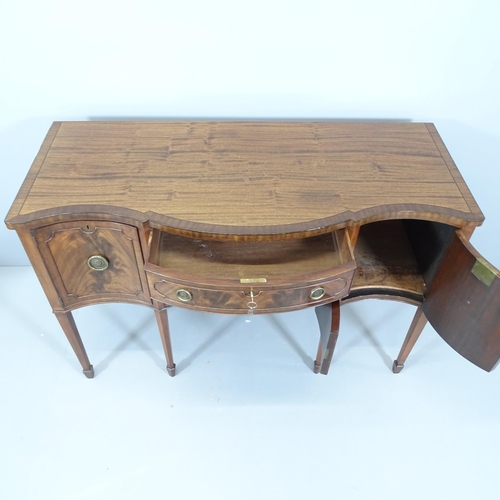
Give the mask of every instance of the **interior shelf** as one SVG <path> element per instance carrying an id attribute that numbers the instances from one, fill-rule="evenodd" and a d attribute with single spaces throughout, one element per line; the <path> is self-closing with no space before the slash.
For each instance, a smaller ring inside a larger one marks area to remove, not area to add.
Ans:
<path id="1" fill-rule="evenodd" d="M 425 289 L 425 283 L 406 233 L 403 221 L 399 220 L 392 220 L 368 224 L 361 227 L 354 252 L 357 267 L 352 284 L 349 298 L 367 295 L 394 295 L 417 301 L 422 301 Z"/>

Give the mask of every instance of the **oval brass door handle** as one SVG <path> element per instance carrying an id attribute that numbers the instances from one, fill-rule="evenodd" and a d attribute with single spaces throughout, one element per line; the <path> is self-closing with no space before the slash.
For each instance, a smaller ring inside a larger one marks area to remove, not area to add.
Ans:
<path id="1" fill-rule="evenodd" d="M 93 256 L 89 257 L 87 263 L 90 269 L 97 271 L 102 271 L 108 268 L 109 264 L 109 260 L 105 257 L 101 255 L 91 255 Z"/>

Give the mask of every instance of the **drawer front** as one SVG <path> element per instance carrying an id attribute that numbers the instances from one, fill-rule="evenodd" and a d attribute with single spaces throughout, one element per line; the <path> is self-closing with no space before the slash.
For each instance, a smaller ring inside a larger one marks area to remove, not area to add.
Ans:
<path id="1" fill-rule="evenodd" d="M 147 273 L 152 298 L 168 304 L 214 312 L 244 314 L 249 312 L 249 304 L 252 300 L 251 291 L 253 292 L 253 301 L 256 305 L 254 312 L 260 313 L 283 312 L 318 305 L 340 299 L 348 294 L 353 272 L 348 272 L 329 281 L 311 286 L 301 286 L 276 289 L 270 288 L 244 287 L 240 290 L 226 290 L 206 288 L 175 283 L 153 273 Z M 250 307 L 255 305 L 250 303 Z"/>
<path id="2" fill-rule="evenodd" d="M 79 221 L 56 224 L 33 231 L 33 235 L 50 274 L 58 291 L 63 306 L 108 301 L 126 301 L 151 303 L 146 279 L 143 269 L 143 261 L 137 228 L 129 225 L 103 221 Z"/>

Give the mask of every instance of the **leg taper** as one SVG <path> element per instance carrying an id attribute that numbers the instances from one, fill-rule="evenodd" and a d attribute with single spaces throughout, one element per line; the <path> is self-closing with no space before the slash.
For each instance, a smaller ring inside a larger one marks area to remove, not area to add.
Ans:
<path id="1" fill-rule="evenodd" d="M 170 335 L 167 312 L 166 306 L 164 304 L 156 303 L 155 306 L 155 314 L 158 325 L 167 363 L 167 367 L 166 368 L 169 375 L 173 377 L 175 374 L 175 364 L 173 360 L 173 356 Z"/>
<path id="2" fill-rule="evenodd" d="M 404 364 L 407 358 L 427 323 L 427 319 L 424 314 L 421 307 L 419 307 L 416 312 L 402 346 L 399 354 L 396 360 L 394 361 L 392 369 L 393 373 L 400 373 L 404 367 Z"/>
<path id="3" fill-rule="evenodd" d="M 320 339 L 316 359 L 314 363 L 314 373 L 328 374 L 329 369 L 337 341 L 339 332 L 340 320 L 340 301 L 316 307 L 315 311 L 317 317 L 320 330 Z"/>
<path id="4" fill-rule="evenodd" d="M 55 312 L 55 315 L 60 324 L 83 369 L 83 372 L 87 378 L 94 378 L 94 373 L 93 366 L 91 365 L 87 355 L 73 317 L 71 312 Z"/>

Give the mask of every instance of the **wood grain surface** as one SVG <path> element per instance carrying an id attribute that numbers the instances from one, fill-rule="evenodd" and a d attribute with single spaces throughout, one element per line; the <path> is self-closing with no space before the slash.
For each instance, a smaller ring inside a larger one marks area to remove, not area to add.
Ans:
<path id="1" fill-rule="evenodd" d="M 357 267 L 351 288 L 351 296 L 368 295 L 379 293 L 408 296 L 417 299 L 423 300 L 425 289 L 425 283 L 409 242 L 402 221 L 384 221 L 363 226 L 360 231 L 354 253 Z"/>
<path id="2" fill-rule="evenodd" d="M 149 290 L 142 267 L 143 261 L 137 228 L 122 224 L 100 221 L 81 221 L 77 226 L 73 221 L 43 227 L 33 232 L 33 236 L 37 244 L 53 283 L 57 289 L 61 305 L 68 306 L 111 301 L 126 301 L 151 304 Z M 108 262 L 108 268 L 102 271 L 97 271 L 90 268 L 87 262 L 92 255 L 103 256 Z"/>
<path id="3" fill-rule="evenodd" d="M 168 233 L 161 233 L 157 261 L 153 263 L 176 275 L 182 273 L 202 278 L 237 280 L 248 278 L 258 278 L 273 279 L 294 276 L 310 276 L 311 281 L 316 274 L 323 277 L 350 260 L 348 252 L 341 252 L 334 232 L 309 238 L 278 241 L 235 242 L 186 238 Z"/>
<path id="4" fill-rule="evenodd" d="M 461 227 L 481 224 L 483 217 L 433 125 L 420 123 L 342 122 L 62 122 L 54 124 L 6 220 L 10 226 L 40 217 L 65 212 L 99 210 L 103 213 L 115 213 L 117 208 L 130 211 L 157 224 L 193 232 L 234 235 L 279 234 L 298 232 L 325 232 L 333 227 L 375 220 L 412 217 L 445 222 Z"/>
<path id="5" fill-rule="evenodd" d="M 430 286 L 422 308 L 425 315 L 433 327 L 445 341 L 464 357 L 488 372 L 497 364 L 500 358 L 500 271 L 486 262 L 461 233 L 457 232 L 453 237 L 452 242 L 448 249 Z M 479 264 L 480 268 L 486 269 L 486 275 L 478 274 L 474 267 Z"/>

